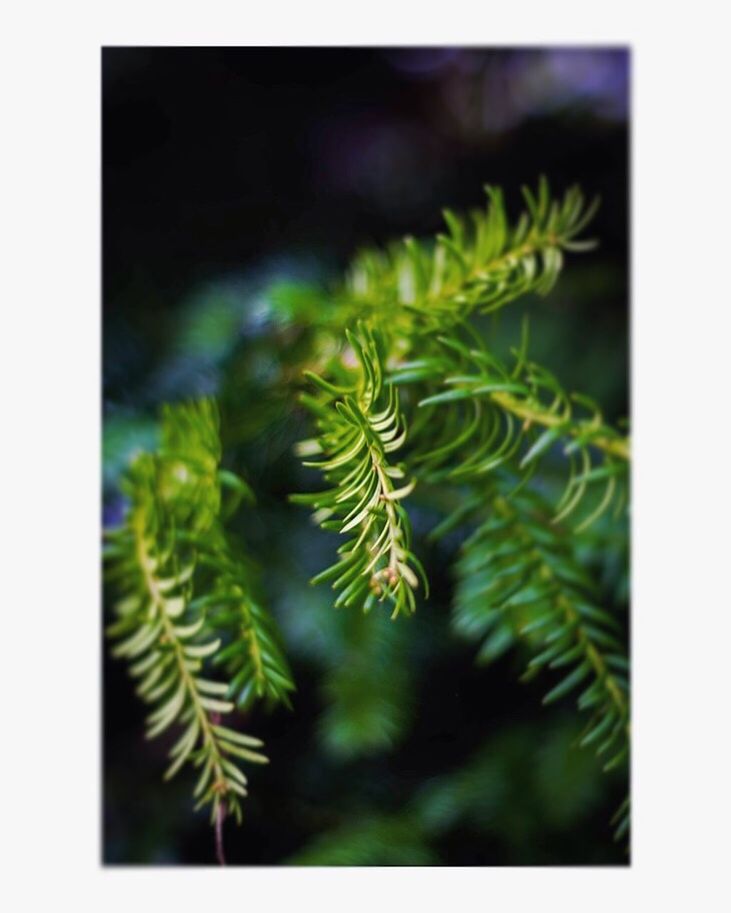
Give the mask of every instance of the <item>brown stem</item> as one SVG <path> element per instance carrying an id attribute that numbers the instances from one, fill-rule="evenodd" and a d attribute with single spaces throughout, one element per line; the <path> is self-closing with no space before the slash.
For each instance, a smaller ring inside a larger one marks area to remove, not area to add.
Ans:
<path id="1" fill-rule="evenodd" d="M 219 802 L 216 810 L 215 829 L 215 835 L 216 855 L 219 865 L 226 866 L 226 862 L 224 850 L 223 835 L 223 825 L 225 817 L 225 808 L 223 803 Z"/>

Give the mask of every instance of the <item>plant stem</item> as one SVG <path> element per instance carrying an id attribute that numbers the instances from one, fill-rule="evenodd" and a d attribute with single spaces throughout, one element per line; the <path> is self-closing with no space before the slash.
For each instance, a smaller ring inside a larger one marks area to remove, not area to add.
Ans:
<path id="1" fill-rule="evenodd" d="M 156 610 L 161 618 L 165 638 L 174 650 L 179 671 L 192 702 L 200 726 L 203 745 L 209 747 L 212 757 L 212 762 L 216 783 L 226 785 L 222 767 L 220 751 L 207 714 L 200 703 L 198 692 L 192 677 L 186 665 L 182 647 L 165 609 L 165 601 L 159 589 L 158 584 L 153 572 L 154 565 L 145 545 L 144 516 L 139 512 L 134 523 L 137 556 L 146 586 Z"/>
<path id="2" fill-rule="evenodd" d="M 534 409 L 514 397 L 509 393 L 502 391 L 490 393 L 490 398 L 500 406 L 514 415 L 531 423 L 539 424 L 545 427 L 555 427 L 563 424 L 565 420 L 560 416 L 550 412 Z M 613 438 L 601 436 L 591 439 L 588 443 L 610 454 L 629 461 L 630 457 L 630 443 L 628 438 Z M 577 436 L 587 429 L 579 423 L 567 429 L 567 433 L 571 436 Z"/>
<path id="3" fill-rule="evenodd" d="M 223 835 L 223 825 L 225 817 L 225 809 L 222 803 L 219 803 L 216 810 L 215 829 L 215 834 L 216 854 L 219 865 L 226 866 L 226 862 L 224 850 Z"/>

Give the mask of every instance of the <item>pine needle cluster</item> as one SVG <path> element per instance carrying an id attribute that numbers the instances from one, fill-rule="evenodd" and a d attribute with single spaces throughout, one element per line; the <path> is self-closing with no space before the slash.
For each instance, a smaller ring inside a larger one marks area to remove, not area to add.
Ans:
<path id="1" fill-rule="evenodd" d="M 598 403 L 582 393 L 569 392 L 552 372 L 530 359 L 527 323 L 508 363 L 486 342 L 479 319 L 530 293 L 545 296 L 555 287 L 567 253 L 590 251 L 596 242 L 580 237 L 599 204 L 587 204 L 576 186 L 555 201 L 544 178 L 535 193 L 524 189 L 526 209 L 511 228 L 501 192 L 487 187 L 488 207 L 463 219 L 445 211 L 447 231 L 430 242 L 404 241 L 384 251 L 361 253 L 336 296 L 347 322 L 341 345 L 318 374 L 306 374 L 315 389 L 301 398 L 313 416 L 319 435 L 300 444 L 300 455 L 324 457 L 304 464 L 320 469 L 330 487 L 312 495 L 294 495 L 293 500 L 314 508 L 313 519 L 325 529 L 349 535 L 336 563 L 312 579 L 340 591 L 334 604 L 370 610 L 380 600 L 390 603 L 393 617 L 416 611 L 416 592 L 428 593 L 427 574 L 413 549 L 408 508 L 424 492 L 438 491 L 457 499 L 457 506 L 431 533 L 468 529 L 477 516 L 480 524 L 468 534 L 455 567 L 455 630 L 480 638 L 479 660 L 495 659 L 521 639 L 534 648 L 527 675 L 559 669 L 565 674 L 548 692 L 544 702 L 558 701 L 582 685 L 577 707 L 591 715 L 581 743 L 609 756 L 605 768 L 627 765 L 629 753 L 629 693 L 626 639 L 621 622 L 591 599 L 595 587 L 575 554 L 582 534 L 608 514 L 621 523 L 628 496 L 629 437 L 606 422 Z M 543 465 L 558 458 L 565 463 L 565 479 L 553 504 L 540 494 Z M 620 837 L 628 827 L 628 810 L 622 807 L 617 833 Z M 398 448 L 402 460 L 394 466 L 386 458 Z"/>
<path id="2" fill-rule="evenodd" d="M 312 580 L 332 588 L 335 608 L 368 613 L 384 606 L 399 625 L 429 596 L 428 578 L 412 528 L 411 505 L 438 502 L 446 506 L 428 538 L 456 535 L 461 543 L 454 565 L 453 630 L 477 645 L 477 662 L 490 662 L 514 648 L 529 653 L 525 677 L 547 676 L 546 704 L 573 696 L 587 723 L 580 743 L 597 751 L 606 769 L 628 768 L 630 732 L 629 669 L 625 620 L 596 599 L 597 588 L 581 557 L 587 531 L 609 521 L 625 536 L 630 441 L 588 396 L 568 390 L 556 375 L 530 358 L 527 323 L 507 360 L 489 342 L 483 317 L 530 295 L 546 296 L 556 286 L 567 255 L 591 250 L 597 243 L 582 236 L 598 207 L 574 187 L 555 200 L 544 178 L 535 192 L 524 189 L 525 211 L 511 223 L 501 190 L 488 187 L 486 208 L 461 217 L 445 210 L 445 231 L 427 242 L 409 238 L 382 251 L 362 251 L 322 309 L 309 300 L 302 404 L 310 416 L 312 435 L 298 445 L 298 454 L 323 480 L 317 492 L 292 494 L 291 500 L 310 509 L 315 524 L 341 539 L 332 563 Z M 248 782 L 241 763 L 265 763 L 260 740 L 240 731 L 232 715 L 261 701 L 289 706 L 294 684 L 276 625 L 259 596 L 253 563 L 228 533 L 226 520 L 235 506 L 254 497 L 241 478 L 222 468 L 218 410 L 211 399 L 164 407 L 158 449 L 139 454 L 128 467 L 123 487 L 128 507 L 123 524 L 106 537 L 107 577 L 115 592 L 114 655 L 127 660 L 139 696 L 149 705 L 148 738 L 178 727 L 166 779 L 188 764 L 199 771 L 193 794 L 199 806 L 209 805 L 214 822 L 224 812 L 239 817 Z M 627 802 L 616 816 L 618 837 L 630 827 Z"/>
<path id="3" fill-rule="evenodd" d="M 160 448 L 153 452 L 139 454 L 130 465 L 122 487 L 128 501 L 124 524 L 107 533 L 105 545 L 106 576 L 118 595 L 113 608 L 117 619 L 106 630 L 115 643 L 111 654 L 127 661 L 139 697 L 152 708 L 147 719 L 146 738 L 155 738 L 175 726 L 180 734 L 170 749 L 171 761 L 163 777 L 171 779 L 186 763 L 200 771 L 192 793 L 198 807 L 210 805 L 212 822 L 225 812 L 241 819 L 241 799 L 247 795 L 247 777 L 241 763 L 267 764 L 260 740 L 221 720 L 237 708 L 247 708 L 259 696 L 285 702 L 294 686 L 272 621 L 253 598 L 244 562 L 236 559 L 222 524 L 224 487 L 238 500 L 251 495 L 243 480 L 220 468 L 219 416 L 214 401 L 206 399 L 163 408 Z"/>

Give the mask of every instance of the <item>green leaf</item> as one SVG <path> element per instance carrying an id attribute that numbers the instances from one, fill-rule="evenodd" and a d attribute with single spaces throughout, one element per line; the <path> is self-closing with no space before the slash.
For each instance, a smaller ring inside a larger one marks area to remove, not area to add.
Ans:
<path id="1" fill-rule="evenodd" d="M 565 678 L 543 698 L 543 703 L 548 704 L 553 702 L 564 696 L 582 681 L 584 680 L 591 670 L 591 666 L 589 662 L 584 662 Z"/>

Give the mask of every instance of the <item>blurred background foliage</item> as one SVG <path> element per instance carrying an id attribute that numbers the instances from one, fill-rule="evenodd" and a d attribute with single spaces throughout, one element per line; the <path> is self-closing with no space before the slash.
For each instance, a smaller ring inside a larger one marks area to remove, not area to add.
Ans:
<path id="1" fill-rule="evenodd" d="M 523 312 L 531 314 L 531 353 L 569 387 L 596 397 L 612 422 L 628 414 L 628 53 L 620 49 L 187 49 L 117 48 L 103 50 L 103 523 L 118 523 L 123 508 L 118 479 L 131 455 L 155 442 L 157 410 L 163 401 L 214 393 L 221 402 L 224 463 L 242 474 L 256 491 L 257 506 L 242 510 L 233 524 L 260 565 L 263 592 L 281 627 L 297 685 L 292 711 L 254 708 L 245 725 L 264 739 L 272 764 L 253 773 L 242 828 L 226 827 L 227 855 L 231 864 L 624 864 L 625 848 L 612 842 L 610 818 L 624 796 L 622 777 L 605 773 L 591 751 L 577 748 L 582 723 L 569 702 L 543 708 L 544 681 L 518 682 L 526 657 L 509 652 L 489 666 L 475 665 L 476 647 L 457 638 L 450 629 L 451 573 L 459 534 L 433 546 L 423 542 L 438 517 L 429 505 L 414 503 L 413 523 L 434 592 L 411 620 L 333 610 L 330 589 L 308 587 L 308 578 L 331 562 L 334 538 L 313 528 L 307 514 L 287 503 L 287 494 L 318 484 L 293 454 L 293 443 L 307 435 L 307 418 L 295 402 L 301 372 L 314 347 L 326 345 L 327 287 L 360 246 L 440 230 L 440 208 L 481 205 L 484 182 L 500 184 L 517 210 L 519 186 L 546 172 L 557 191 L 575 181 L 604 200 L 593 229 L 602 246 L 591 254 L 572 258 L 549 299 L 521 302 L 486 322 L 499 348 L 516 344 Z M 166 745 L 143 740 L 143 715 L 124 669 L 104 652 L 103 852 L 106 863 L 213 863 L 213 838 L 204 812 L 193 816 L 186 777 L 162 784 Z M 628 598 L 626 542 L 600 528 L 582 555 L 599 580 L 606 606 L 624 613 Z"/>

